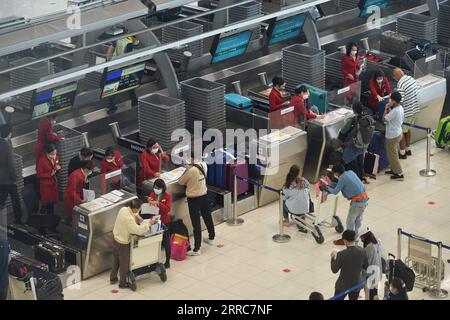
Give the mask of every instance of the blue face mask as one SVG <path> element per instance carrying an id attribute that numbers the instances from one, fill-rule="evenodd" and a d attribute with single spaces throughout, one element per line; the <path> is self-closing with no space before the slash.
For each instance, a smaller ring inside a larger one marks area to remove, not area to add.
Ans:
<path id="1" fill-rule="evenodd" d="M 162 189 L 155 189 L 153 190 L 156 195 L 161 195 L 162 193 Z"/>

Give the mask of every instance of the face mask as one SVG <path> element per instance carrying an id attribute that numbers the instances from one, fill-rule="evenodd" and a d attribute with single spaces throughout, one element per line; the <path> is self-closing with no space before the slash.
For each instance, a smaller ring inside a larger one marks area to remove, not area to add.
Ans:
<path id="1" fill-rule="evenodd" d="M 307 100 L 309 98 L 309 94 L 305 94 L 303 97 L 304 100 Z"/>
<path id="2" fill-rule="evenodd" d="M 105 160 L 109 163 L 113 163 L 114 161 L 114 159 L 107 159 Z"/>
<path id="3" fill-rule="evenodd" d="M 93 172 L 92 171 L 88 171 L 87 176 L 93 175 L 92 174 Z"/>
<path id="4" fill-rule="evenodd" d="M 162 189 L 155 189 L 153 190 L 156 195 L 160 195 L 162 193 Z"/>
<path id="5" fill-rule="evenodd" d="M 50 159 L 55 160 L 57 156 L 56 154 L 50 154 L 49 157 Z"/>
<path id="6" fill-rule="evenodd" d="M 358 55 L 357 54 L 357 51 L 351 51 L 351 55 L 354 56 Z"/>
<path id="7" fill-rule="evenodd" d="M 53 120 L 50 122 L 54 125 L 57 123 L 55 122 L 57 121 Z"/>
<path id="8" fill-rule="evenodd" d="M 159 149 L 157 148 L 153 148 L 152 147 L 151 152 L 154 154 L 158 153 Z"/>
<path id="9" fill-rule="evenodd" d="M 379 84 L 383 83 L 383 79 L 377 79 L 377 83 Z"/>
<path id="10" fill-rule="evenodd" d="M 334 177 L 335 179 L 339 179 L 339 176 L 335 174 Z"/>

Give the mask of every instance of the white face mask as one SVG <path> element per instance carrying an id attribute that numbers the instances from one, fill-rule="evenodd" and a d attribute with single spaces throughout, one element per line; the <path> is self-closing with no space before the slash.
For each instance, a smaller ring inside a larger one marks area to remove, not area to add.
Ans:
<path id="1" fill-rule="evenodd" d="M 160 195 L 162 193 L 162 189 L 155 189 L 153 190 L 156 195 Z"/>
<path id="2" fill-rule="evenodd" d="M 160 148 L 153 148 L 152 147 L 151 152 L 154 154 L 158 153 L 159 149 Z"/>
<path id="3" fill-rule="evenodd" d="M 114 159 L 107 159 L 105 160 L 109 163 L 113 163 L 114 161 Z"/>
<path id="4" fill-rule="evenodd" d="M 50 154 L 48 157 L 53 160 L 55 160 L 57 156 L 56 154 Z"/>
<path id="5" fill-rule="evenodd" d="M 339 179 L 339 176 L 335 174 L 335 176 L 334 174 L 335 179 Z"/>
<path id="6" fill-rule="evenodd" d="M 378 84 L 379 84 L 383 83 L 383 79 L 378 79 L 376 80 Z"/>
<path id="7" fill-rule="evenodd" d="M 353 51 L 352 49 L 351 54 L 352 56 L 356 56 L 357 55 L 357 51 Z"/>
<path id="8" fill-rule="evenodd" d="M 309 94 L 305 94 L 304 96 L 303 94 L 303 99 L 306 100 L 309 98 Z"/>

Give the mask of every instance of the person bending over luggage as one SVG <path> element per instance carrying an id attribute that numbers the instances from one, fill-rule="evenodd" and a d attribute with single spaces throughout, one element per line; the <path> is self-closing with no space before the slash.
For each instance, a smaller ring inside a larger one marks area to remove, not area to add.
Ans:
<path id="1" fill-rule="evenodd" d="M 112 147 L 108 147 L 105 152 L 105 154 L 104 158 L 101 163 L 101 173 L 106 173 L 118 170 L 120 170 L 124 165 L 122 158 L 122 156 L 119 150 L 116 150 Z"/>
<path id="2" fill-rule="evenodd" d="M 191 256 L 197 256 L 201 254 L 200 248 L 201 248 L 202 237 L 201 222 L 200 217 L 202 217 L 208 231 L 209 237 L 203 240 L 204 242 L 210 245 L 214 245 L 215 233 L 215 229 L 209 205 L 207 194 L 206 176 L 207 172 L 207 166 L 205 162 L 201 161 L 201 157 L 196 157 L 193 149 L 192 152 L 191 157 L 186 161 L 188 166 L 183 175 L 178 179 L 178 184 L 186 186 L 186 195 L 188 203 L 190 218 L 192 223 L 195 243 L 193 250 L 190 250 L 186 253 Z"/>
<path id="3" fill-rule="evenodd" d="M 363 214 L 368 204 L 369 198 L 364 185 L 355 173 L 349 169 L 347 172 L 342 164 L 337 164 L 332 167 L 332 172 L 338 181 L 336 187 L 332 188 L 324 185 L 319 188 L 323 191 L 326 191 L 332 194 L 336 195 L 340 192 L 342 192 L 343 196 L 350 201 L 350 205 L 346 223 L 346 229 L 355 231 L 356 236 L 355 241 L 358 242 L 359 232 L 360 227 L 362 226 Z M 344 245 L 346 242 L 342 239 L 333 241 L 335 245 Z"/>
<path id="4" fill-rule="evenodd" d="M 382 256 L 381 243 L 376 238 L 372 232 L 370 230 L 361 236 L 361 241 L 362 241 L 366 256 L 368 260 L 368 268 L 366 272 L 367 279 L 367 286 L 369 290 L 369 300 L 374 300 L 378 295 L 378 286 L 382 279 L 383 274 L 382 261 Z"/>
<path id="5" fill-rule="evenodd" d="M 388 79 L 385 75 L 382 70 L 376 70 L 373 77 L 369 81 L 369 85 L 370 93 L 368 98 L 368 102 L 375 115 L 379 111 L 380 105 L 385 99 L 386 96 L 391 96 L 392 90 Z"/>
<path id="6" fill-rule="evenodd" d="M 140 157 L 140 162 L 141 168 L 139 176 L 138 185 L 141 186 L 144 181 L 147 180 L 160 177 L 161 171 L 161 164 L 170 160 L 168 155 L 164 152 L 161 146 L 153 139 L 149 139 L 146 146 L 146 150 L 143 151 Z"/>
<path id="7" fill-rule="evenodd" d="M 387 297 L 386 300 L 409 300 L 406 286 L 403 281 L 399 278 L 393 278 L 390 284 L 390 289 Z"/>
<path id="8" fill-rule="evenodd" d="M 119 212 L 116 219 L 113 230 L 113 262 L 110 277 L 110 283 L 115 284 L 119 281 L 119 288 L 127 288 L 127 276 L 129 271 L 130 255 L 130 244 L 132 235 L 144 235 L 149 231 L 150 225 L 156 223 L 156 220 L 149 220 L 149 222 L 144 222 L 142 218 L 139 215 L 142 205 L 142 201 L 138 199 L 133 199 L 127 207 L 123 207 Z M 117 276 L 119 272 L 119 279 Z"/>
<path id="9" fill-rule="evenodd" d="M 300 168 L 296 165 L 292 165 L 288 174 L 282 191 L 285 198 L 283 209 L 283 223 L 286 227 L 290 225 L 289 218 L 289 213 L 300 216 L 304 217 L 304 215 L 310 212 L 310 195 L 309 182 L 304 178 L 300 176 Z M 304 227 L 298 226 L 299 231 L 306 233 L 307 231 Z"/>
<path id="10" fill-rule="evenodd" d="M 161 179 L 157 179 L 154 183 L 153 187 L 153 191 L 149 194 L 149 204 L 158 207 L 161 218 L 161 222 L 169 229 L 169 225 L 171 222 L 171 218 L 170 213 L 172 206 L 172 198 L 171 194 L 166 192 L 167 188 L 165 182 Z M 170 266 L 171 249 L 170 244 L 170 234 L 168 230 L 163 233 L 163 239 L 162 243 L 165 249 L 166 256 L 166 260 L 164 265 L 166 269 L 171 267 Z"/>
<path id="11" fill-rule="evenodd" d="M 333 273 L 340 273 L 335 285 L 335 296 L 340 294 L 358 285 L 364 281 L 363 272 L 367 269 L 368 263 L 367 258 L 363 249 L 355 245 L 356 233 L 352 230 L 345 230 L 342 236 L 346 249 L 339 252 L 333 251 L 331 254 L 331 269 Z M 360 288 L 349 293 L 349 300 L 358 300 Z M 345 295 L 336 300 L 344 300 L 346 296 Z"/>
<path id="12" fill-rule="evenodd" d="M 68 172 L 68 177 L 74 171 L 81 168 L 82 162 L 85 161 L 92 160 L 93 158 L 93 153 L 92 149 L 85 147 L 84 147 L 80 150 L 79 154 L 72 158 L 69 163 Z"/>
<path id="13" fill-rule="evenodd" d="M 93 171 L 95 167 L 93 160 L 83 161 L 80 169 L 75 170 L 69 177 L 64 195 L 64 200 L 66 205 L 67 211 L 67 217 L 66 224 L 72 225 L 73 208 L 77 205 L 79 205 L 84 202 L 83 195 L 83 190 L 86 186 L 87 181 L 88 177 Z"/>
<path id="14" fill-rule="evenodd" d="M 54 214 L 54 206 L 59 200 L 59 195 L 57 174 L 61 169 L 55 145 L 51 144 L 46 144 L 44 147 L 44 155 L 36 162 L 36 175 L 39 180 L 41 205 L 40 214 Z"/>
<path id="15" fill-rule="evenodd" d="M 322 119 L 326 116 L 322 115 L 319 115 L 313 112 L 307 107 L 306 102 L 309 99 L 310 95 L 309 91 L 306 86 L 303 85 L 295 89 L 295 95 L 291 98 L 290 103 L 291 106 L 294 106 L 296 116 L 299 121 L 304 121 L 306 127 L 308 119 Z"/>

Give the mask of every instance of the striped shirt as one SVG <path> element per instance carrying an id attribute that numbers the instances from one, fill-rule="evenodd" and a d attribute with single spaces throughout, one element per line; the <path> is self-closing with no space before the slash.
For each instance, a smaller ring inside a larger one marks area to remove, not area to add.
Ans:
<path id="1" fill-rule="evenodd" d="M 405 118 L 414 117 L 420 110 L 418 100 L 418 86 L 414 78 L 410 76 L 405 75 L 398 81 L 397 88 L 398 92 L 402 95 L 402 99 L 401 103 L 403 107 L 404 113 Z"/>

